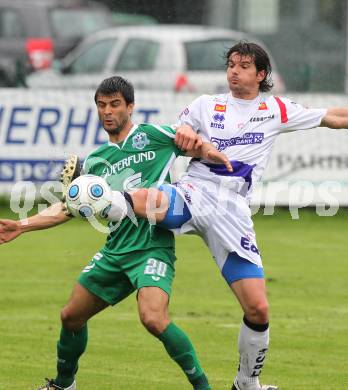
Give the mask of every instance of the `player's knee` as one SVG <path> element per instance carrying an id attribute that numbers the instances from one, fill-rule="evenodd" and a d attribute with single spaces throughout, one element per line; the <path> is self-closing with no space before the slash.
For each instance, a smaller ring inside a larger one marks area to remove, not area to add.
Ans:
<path id="1" fill-rule="evenodd" d="M 64 307 L 61 312 L 61 318 L 62 326 L 66 329 L 73 331 L 77 331 L 81 329 L 85 324 L 86 322 L 82 319 L 77 317 L 72 310 L 68 307 Z"/>
<path id="2" fill-rule="evenodd" d="M 253 302 L 249 305 L 248 306 L 245 314 L 246 314 L 249 319 L 253 322 L 260 323 L 267 323 L 269 319 L 269 305 L 266 299 L 261 301 L 257 301 Z"/>
<path id="3" fill-rule="evenodd" d="M 140 319 L 145 328 L 152 334 L 156 336 L 159 336 L 164 331 L 167 326 L 169 322 L 166 318 L 156 312 L 144 312 L 140 313 Z"/>

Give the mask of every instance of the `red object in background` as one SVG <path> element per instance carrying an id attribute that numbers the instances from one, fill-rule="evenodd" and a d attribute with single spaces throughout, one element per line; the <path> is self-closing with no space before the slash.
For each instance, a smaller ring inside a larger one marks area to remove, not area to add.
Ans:
<path id="1" fill-rule="evenodd" d="M 179 74 L 176 79 L 174 88 L 175 92 L 183 92 L 181 91 L 186 90 L 189 92 L 193 92 L 194 90 L 194 88 L 190 84 L 186 75 L 184 74 Z"/>
<path id="2" fill-rule="evenodd" d="M 29 38 L 26 42 L 26 49 L 31 66 L 36 70 L 50 68 L 52 64 L 54 56 L 54 49 L 52 40 L 49 38 Z"/>

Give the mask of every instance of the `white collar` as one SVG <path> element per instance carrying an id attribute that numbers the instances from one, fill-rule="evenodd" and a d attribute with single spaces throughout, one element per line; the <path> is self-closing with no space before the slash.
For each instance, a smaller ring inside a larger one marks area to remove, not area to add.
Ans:
<path id="1" fill-rule="evenodd" d="M 136 125 L 135 123 L 130 130 L 126 137 L 122 143 L 121 147 L 120 148 L 119 144 L 108 141 L 108 145 L 111 146 L 118 147 L 116 148 L 122 149 L 125 144 L 130 136 L 131 136 L 138 127 L 137 123 Z"/>

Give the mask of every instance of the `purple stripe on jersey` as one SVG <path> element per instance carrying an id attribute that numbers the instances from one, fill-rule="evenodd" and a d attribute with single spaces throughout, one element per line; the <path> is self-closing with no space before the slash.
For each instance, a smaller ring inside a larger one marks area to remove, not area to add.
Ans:
<path id="1" fill-rule="evenodd" d="M 244 178 L 246 185 L 247 183 L 247 189 L 245 185 L 240 192 L 240 195 L 245 196 L 249 190 L 252 184 L 252 172 L 256 164 L 250 165 L 240 161 L 230 161 L 233 168 L 233 172 L 228 171 L 224 164 L 217 164 L 203 163 L 208 167 L 209 167 L 211 172 L 223 176 L 240 177 Z"/>

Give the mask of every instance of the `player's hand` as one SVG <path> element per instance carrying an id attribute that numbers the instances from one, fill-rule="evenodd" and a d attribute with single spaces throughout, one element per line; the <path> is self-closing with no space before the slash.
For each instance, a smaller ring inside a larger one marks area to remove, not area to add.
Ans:
<path id="1" fill-rule="evenodd" d="M 18 221 L 6 219 L 2 219 L 1 221 L 0 219 L 0 244 L 3 244 L 12 241 L 22 233 L 20 222 Z"/>
<path id="2" fill-rule="evenodd" d="M 220 152 L 214 148 L 210 149 L 206 152 L 205 159 L 210 162 L 212 162 L 218 164 L 224 164 L 227 169 L 229 172 L 233 172 L 233 168 L 228 158 L 224 153 Z"/>
<path id="3" fill-rule="evenodd" d="M 191 126 L 187 125 L 182 125 L 178 127 L 177 126 L 175 139 L 174 141 L 178 148 L 184 151 L 188 151 L 197 150 L 201 147 L 203 143 L 201 137 L 195 132 L 194 131 Z"/>

